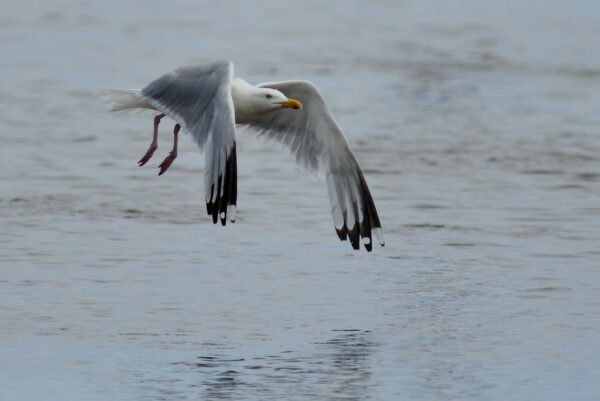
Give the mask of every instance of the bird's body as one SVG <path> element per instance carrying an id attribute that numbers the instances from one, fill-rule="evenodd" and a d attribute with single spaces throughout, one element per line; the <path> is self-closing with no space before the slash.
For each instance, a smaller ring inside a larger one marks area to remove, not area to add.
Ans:
<path id="1" fill-rule="evenodd" d="M 180 127 L 193 136 L 199 146 L 206 150 L 205 193 L 208 213 L 215 223 L 220 219 L 224 226 L 228 216 L 234 221 L 237 193 L 237 169 L 235 139 L 235 124 L 242 124 L 279 141 L 290 147 L 298 163 L 310 170 L 325 171 L 336 232 L 342 241 L 349 238 L 353 248 L 359 249 L 359 236 L 368 252 L 372 249 L 372 232 L 376 235 L 380 244 L 384 245 L 378 214 L 363 175 L 342 132 L 316 86 L 308 81 L 289 81 L 252 85 L 233 75 L 233 63 L 224 61 L 185 67 L 164 75 L 140 90 L 106 92 L 113 104 L 111 111 L 131 109 L 151 109 L 160 113 L 155 117 L 153 142 L 140 162 L 141 166 L 151 158 L 157 146 L 156 142 L 159 120 L 166 115 L 176 121 L 173 151 L 161 165 L 160 175 L 167 170 L 177 155 L 177 135 Z"/>

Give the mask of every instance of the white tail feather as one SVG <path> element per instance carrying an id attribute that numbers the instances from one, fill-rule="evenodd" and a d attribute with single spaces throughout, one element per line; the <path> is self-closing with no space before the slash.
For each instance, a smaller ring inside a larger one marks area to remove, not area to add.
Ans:
<path id="1" fill-rule="evenodd" d="M 127 90 L 117 89 L 99 89 L 96 93 L 106 104 L 108 108 L 108 111 L 115 112 L 133 109 L 154 109 L 147 100 L 140 95 L 140 90 L 131 89 Z"/>

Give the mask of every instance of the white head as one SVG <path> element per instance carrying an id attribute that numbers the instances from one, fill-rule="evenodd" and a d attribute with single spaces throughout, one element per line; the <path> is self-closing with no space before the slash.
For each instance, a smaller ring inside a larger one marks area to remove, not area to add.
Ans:
<path id="1" fill-rule="evenodd" d="M 278 110 L 284 108 L 289 108 L 297 110 L 302 110 L 302 103 L 295 99 L 288 98 L 281 92 L 277 90 L 269 88 L 259 88 L 254 95 L 255 99 L 254 100 L 258 103 L 260 103 L 260 108 L 266 111 L 271 111 Z"/>

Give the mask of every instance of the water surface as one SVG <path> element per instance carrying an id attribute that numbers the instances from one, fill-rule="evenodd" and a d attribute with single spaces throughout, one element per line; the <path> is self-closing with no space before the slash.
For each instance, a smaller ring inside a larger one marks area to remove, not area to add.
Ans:
<path id="1" fill-rule="evenodd" d="M 600 274 L 600 41 L 600 2 L 426 1 L 222 3 L 178 2 L 80 2 L 31 0 L 4 5 L 0 23 L 0 141 L 0 322 L 0 399 L 11 400 L 595 400 L 600 392 Z M 201 155 L 188 137 L 182 137 L 178 159 L 164 177 L 155 168 L 170 149 L 170 125 L 165 121 L 156 158 L 142 169 L 135 164 L 150 142 L 152 119 L 146 114 L 107 115 L 91 93 L 97 87 L 139 87 L 179 65 L 219 58 L 233 59 L 238 74 L 252 82 L 293 78 L 311 79 L 322 89 L 359 159 L 379 210 L 388 245 L 371 253 L 354 252 L 334 235 L 324 183 L 301 173 L 286 152 L 243 131 L 238 135 L 239 213 L 236 225 L 213 226 L 204 210 Z"/>

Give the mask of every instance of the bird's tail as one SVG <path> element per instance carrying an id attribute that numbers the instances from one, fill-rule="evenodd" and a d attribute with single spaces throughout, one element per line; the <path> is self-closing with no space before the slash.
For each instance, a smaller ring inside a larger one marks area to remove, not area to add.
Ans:
<path id="1" fill-rule="evenodd" d="M 115 112 L 134 109 L 154 109 L 142 95 L 141 97 L 140 90 L 132 89 L 125 90 L 121 89 L 100 89 L 96 91 L 97 96 L 101 98 L 108 108 L 108 111 Z"/>

